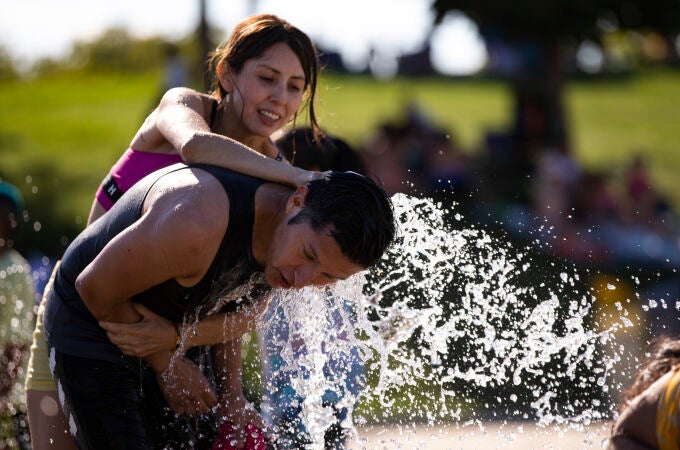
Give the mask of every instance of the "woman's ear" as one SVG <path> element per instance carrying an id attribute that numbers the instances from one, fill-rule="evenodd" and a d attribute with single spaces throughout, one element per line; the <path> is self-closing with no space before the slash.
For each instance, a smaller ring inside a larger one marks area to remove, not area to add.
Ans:
<path id="1" fill-rule="evenodd" d="M 230 93 L 232 92 L 232 84 L 231 73 L 229 65 L 226 61 L 222 60 L 217 66 L 218 79 L 221 86 L 225 92 Z"/>

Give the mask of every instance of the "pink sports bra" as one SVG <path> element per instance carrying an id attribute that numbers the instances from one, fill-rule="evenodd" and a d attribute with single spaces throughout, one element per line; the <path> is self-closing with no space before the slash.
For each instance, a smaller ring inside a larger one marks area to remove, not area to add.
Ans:
<path id="1" fill-rule="evenodd" d="M 97 201 L 107 212 L 121 196 L 136 183 L 147 175 L 157 170 L 182 161 L 180 154 L 155 153 L 140 151 L 129 148 L 124 153 L 111 169 L 109 173 L 100 186 L 97 191 L 96 196 Z"/>

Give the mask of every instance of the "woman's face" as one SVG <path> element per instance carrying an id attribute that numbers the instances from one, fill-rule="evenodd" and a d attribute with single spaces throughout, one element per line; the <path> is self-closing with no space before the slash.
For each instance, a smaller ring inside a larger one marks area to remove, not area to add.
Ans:
<path id="1" fill-rule="evenodd" d="M 230 103 L 237 120 L 241 121 L 242 133 L 267 137 L 284 126 L 294 115 L 298 111 L 303 99 L 306 80 L 302 66 L 298 58 L 286 43 L 277 43 L 264 52 L 261 56 L 246 61 L 240 73 L 231 73 Z"/>

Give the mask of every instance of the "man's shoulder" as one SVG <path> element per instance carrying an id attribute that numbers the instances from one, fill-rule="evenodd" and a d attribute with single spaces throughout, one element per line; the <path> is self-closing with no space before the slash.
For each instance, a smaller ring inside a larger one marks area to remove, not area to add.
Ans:
<path id="1" fill-rule="evenodd" d="M 209 173 L 216 178 L 227 182 L 232 179 L 240 183 L 251 183 L 260 184 L 267 181 L 259 178 L 258 178 L 239 172 L 219 166 L 202 163 L 194 163 L 187 166 L 193 169 L 198 169 Z"/>
<path id="2" fill-rule="evenodd" d="M 193 229 L 197 232 L 208 232 L 215 224 L 219 226 L 220 218 L 228 217 L 229 207 L 229 199 L 219 181 L 213 176 L 203 171 L 191 167 L 186 170 L 179 170 L 168 173 L 158 179 L 150 191 L 146 205 L 156 210 L 159 217 L 180 227 L 180 231 L 189 232 Z"/>

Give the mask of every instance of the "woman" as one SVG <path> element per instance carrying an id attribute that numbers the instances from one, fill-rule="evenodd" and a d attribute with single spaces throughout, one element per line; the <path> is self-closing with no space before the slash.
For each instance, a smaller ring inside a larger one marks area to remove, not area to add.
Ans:
<path id="1" fill-rule="evenodd" d="M 308 36 L 285 21 L 273 15 L 256 15 L 238 24 L 225 44 L 217 49 L 210 57 L 211 70 L 214 74 L 214 89 L 209 95 L 186 88 L 172 88 L 163 97 L 159 105 L 147 118 L 132 140 L 129 148 L 113 167 L 97 192 L 88 222 L 92 223 L 109 209 L 125 191 L 150 172 L 180 161 L 218 165 L 254 176 L 294 186 L 304 184 L 320 174 L 292 167 L 284 161 L 269 136 L 296 119 L 302 105 L 306 102 L 309 123 L 318 131 L 314 108 L 318 70 L 317 52 Z M 58 404 L 56 389 L 49 372 L 42 328 L 43 302 L 39 310 L 27 378 L 27 404 L 34 449 L 74 449 L 75 445 L 67 433 L 68 427 Z M 221 342 L 226 338 L 243 335 L 253 324 L 233 323 L 223 316 L 201 322 L 185 343 L 185 347 Z M 261 425 L 261 420 L 252 409 L 229 418 L 242 430 L 249 421 Z M 235 344 L 234 370 L 238 373 L 240 366 L 239 348 Z M 233 404 L 237 409 L 246 405 L 241 393 Z M 198 413 L 187 403 L 180 412 Z M 233 389 L 240 389 L 240 376 L 237 384 Z M 179 344 L 179 339 L 173 335 L 173 341 Z"/>
<path id="2" fill-rule="evenodd" d="M 665 450 L 680 449 L 680 339 L 662 336 L 653 343 L 648 352 L 650 356 L 636 377 L 633 386 L 625 392 L 623 403 L 618 419 L 613 426 L 608 448 L 614 450 L 658 449 Z"/>

